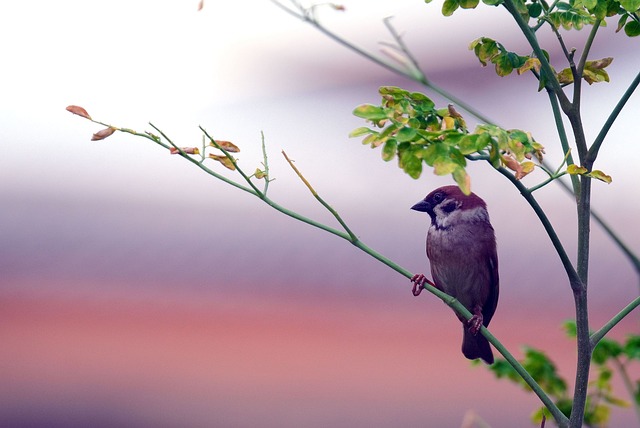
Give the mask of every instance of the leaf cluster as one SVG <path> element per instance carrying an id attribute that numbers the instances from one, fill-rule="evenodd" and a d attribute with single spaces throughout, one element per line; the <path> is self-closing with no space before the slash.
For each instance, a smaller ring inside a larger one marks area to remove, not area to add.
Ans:
<path id="1" fill-rule="evenodd" d="M 500 43 L 488 37 L 481 37 L 471 42 L 469 46 L 483 66 L 487 66 L 489 62 L 494 64 L 496 73 L 502 77 L 509 75 L 515 70 L 519 76 L 528 71 L 533 71 L 540 80 L 539 90 L 544 89 L 546 78 L 543 74 L 541 68 L 540 60 L 534 56 L 523 56 L 508 50 Z M 613 58 L 607 57 L 597 60 L 590 60 L 585 62 L 582 72 L 582 78 L 589 84 L 611 81 L 605 68 L 612 64 Z M 570 67 L 566 67 L 559 72 L 554 72 L 555 76 L 560 84 L 564 85 L 568 85 L 574 82 L 574 72 Z M 545 50 L 545 56 L 549 59 L 548 53 Z"/>
<path id="2" fill-rule="evenodd" d="M 640 0 L 580 0 L 558 1 L 554 2 L 550 5 L 544 0 L 513 0 L 516 9 L 526 22 L 536 18 L 538 27 L 545 22 L 551 24 L 555 29 L 580 30 L 586 25 L 593 25 L 597 22 L 608 17 L 619 16 L 616 33 L 624 28 L 625 34 L 630 37 L 640 36 L 640 20 L 638 14 L 640 6 Z M 442 7 L 441 11 L 444 16 L 451 16 L 457 9 L 473 9 L 479 5 L 480 0 L 445 0 Z M 483 0 L 482 2 L 490 6 L 498 6 L 503 4 L 504 0 Z M 425 0 L 427 4 L 432 0 Z"/>
<path id="3" fill-rule="evenodd" d="M 384 86 L 379 89 L 382 100 L 380 105 L 364 104 L 356 107 L 353 114 L 372 123 L 373 127 L 360 127 L 350 133 L 350 137 L 365 136 L 363 143 L 375 148 L 382 146 L 382 159 L 389 162 L 397 156 L 399 167 L 414 179 L 419 178 L 423 170 L 423 163 L 432 168 L 437 176 L 450 174 L 464 192 L 470 193 L 470 179 L 466 171 L 467 160 L 488 160 L 496 169 L 504 165 L 516 172 L 516 177 L 520 179 L 533 170 L 536 165 L 530 160 L 534 158 L 541 162 L 544 151 L 543 146 L 535 141 L 530 133 L 518 129 L 507 130 L 495 125 L 485 124 L 479 125 L 470 133 L 465 121 L 452 105 L 438 109 L 430 98 L 420 92 L 411 92 L 394 86 Z"/>
<path id="4" fill-rule="evenodd" d="M 593 369 L 596 373 L 594 380 L 590 381 L 584 418 L 585 425 L 592 427 L 606 426 L 611 413 L 611 406 L 628 407 L 632 404 L 614 395 L 612 381 L 616 371 L 623 379 L 634 406 L 640 406 L 640 379 L 632 382 L 628 374 L 627 367 L 633 363 L 637 364 L 640 360 L 640 335 L 630 335 L 622 342 L 607 338 L 601 339 L 593 350 L 592 357 Z M 519 361 L 522 365 L 531 375 L 549 394 L 554 400 L 559 409 L 569 418 L 573 404 L 571 398 L 567 394 L 567 382 L 558 372 L 555 364 L 543 351 L 527 346 L 524 350 L 524 357 Z M 500 358 L 489 368 L 498 379 L 507 379 L 521 386 L 528 391 L 532 391 L 529 387 L 506 360 Z M 563 326 L 568 337 L 576 338 L 576 321 L 567 321 Z M 540 424 L 546 412 L 545 408 L 541 407 L 532 414 L 532 423 Z"/>

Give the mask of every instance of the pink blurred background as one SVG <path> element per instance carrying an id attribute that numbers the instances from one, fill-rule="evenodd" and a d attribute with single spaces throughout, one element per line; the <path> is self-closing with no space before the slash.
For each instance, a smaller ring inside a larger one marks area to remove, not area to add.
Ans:
<path id="1" fill-rule="evenodd" d="M 261 164 L 260 130 L 265 134 L 272 175 L 271 198 L 319 221 L 334 224 L 280 157 L 284 148 L 323 197 L 339 211 L 362 240 L 413 272 L 428 272 L 424 251 L 427 218 L 408 209 L 430 190 L 451 180 L 426 173 L 416 182 L 347 134 L 363 123 L 350 113 L 357 104 L 378 101 L 377 87 L 391 84 L 418 90 L 422 88 L 357 57 L 267 2 L 226 2 L 206 2 L 202 12 L 196 12 L 197 2 L 87 2 L 69 1 L 1 4 L 0 29 L 8 65 L 0 71 L 0 198 L 0 426 L 378 427 L 397 426 L 460 427 L 464 421 L 485 421 L 493 427 L 530 426 L 529 415 L 539 405 L 535 397 L 465 361 L 460 352 L 461 327 L 449 309 L 431 296 L 411 297 L 409 281 L 339 239 L 278 214 L 258 200 L 214 180 L 147 141 L 119 133 L 102 142 L 87 141 L 98 128 L 63 110 L 69 104 L 83 105 L 96 119 L 143 131 L 150 119 L 183 146 L 200 144 L 199 125 L 241 147 L 240 163 L 249 172 Z M 498 78 L 490 68 L 481 68 L 466 47 L 475 37 L 490 36 L 525 54 L 524 44 L 500 9 L 486 7 L 441 18 L 438 5 L 409 1 L 345 1 L 347 13 L 321 10 L 323 22 L 370 50 L 389 38 L 380 20 L 390 14 L 432 79 L 508 126 L 530 130 L 546 147 L 553 164 L 562 161 L 546 100 L 530 76 Z M 572 317 L 572 297 L 560 264 L 534 215 L 510 184 L 482 164 L 472 165 L 473 190 L 487 201 L 498 238 L 501 269 L 501 300 L 490 330 L 516 354 L 523 344 L 545 349 L 572 385 L 575 350 L 560 328 L 563 321 Z M 612 130 L 597 166 L 614 177 L 612 185 L 594 184 L 594 204 L 633 250 L 640 252 L 635 158 L 623 154 L 639 142 L 632 129 L 640 109 L 635 96 Z M 639 293 L 634 269 L 594 224 L 590 300 L 592 327 L 598 328 Z M 631 42 L 608 26 L 593 48 L 593 58 L 614 55 L 610 83 L 585 88 L 585 124 L 592 139 L 640 66 L 638 55 L 628 55 Z M 572 255 L 575 249 L 575 208 L 559 187 L 551 185 L 536 193 Z M 616 339 L 639 330 L 637 310 L 611 332 Z M 631 409 L 614 411 L 611 426 L 637 426 Z M 526 181 L 531 186 L 544 178 L 536 173 Z M 574 33 L 568 39 L 574 43 L 586 34 Z M 618 379 L 617 394 L 627 399 Z"/>

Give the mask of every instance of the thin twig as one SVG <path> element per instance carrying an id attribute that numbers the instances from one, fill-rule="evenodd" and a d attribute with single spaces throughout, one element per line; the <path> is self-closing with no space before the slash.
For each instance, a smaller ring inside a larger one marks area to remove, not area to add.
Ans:
<path id="1" fill-rule="evenodd" d="M 358 237 L 353 232 L 344 221 L 335 209 L 332 207 L 322 198 L 319 195 L 294 164 L 284 151 L 281 151 L 284 157 L 290 166 L 316 199 L 329 211 L 340 224 L 347 233 L 349 234 L 351 243 L 358 241 Z"/>

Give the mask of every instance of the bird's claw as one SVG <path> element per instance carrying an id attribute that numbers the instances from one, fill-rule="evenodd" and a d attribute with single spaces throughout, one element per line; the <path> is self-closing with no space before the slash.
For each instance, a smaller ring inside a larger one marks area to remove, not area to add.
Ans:
<path id="1" fill-rule="evenodd" d="M 416 274 L 411 278 L 411 282 L 413 283 L 412 293 L 414 296 L 418 296 L 421 292 L 423 288 L 424 283 L 428 281 L 426 277 L 422 274 Z"/>
<path id="2" fill-rule="evenodd" d="M 470 333 L 474 335 L 475 337 L 480 330 L 483 324 L 483 316 L 480 314 L 475 314 L 467 321 L 467 325 Z"/>

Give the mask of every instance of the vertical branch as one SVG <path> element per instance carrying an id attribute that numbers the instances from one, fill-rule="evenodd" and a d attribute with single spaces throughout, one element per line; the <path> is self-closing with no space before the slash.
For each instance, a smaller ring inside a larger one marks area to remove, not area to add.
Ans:
<path id="1" fill-rule="evenodd" d="M 556 94 L 552 91 L 547 89 L 547 92 L 552 109 L 553 114 L 561 145 L 566 158 L 567 164 L 572 164 L 574 163 L 568 140 Z M 572 175 L 570 175 L 573 191 L 574 198 L 579 194 L 579 181 L 578 176 Z M 564 185 L 564 182 L 558 181 L 563 185 Z"/>

